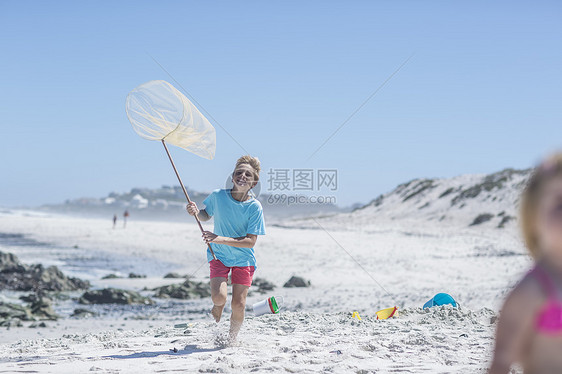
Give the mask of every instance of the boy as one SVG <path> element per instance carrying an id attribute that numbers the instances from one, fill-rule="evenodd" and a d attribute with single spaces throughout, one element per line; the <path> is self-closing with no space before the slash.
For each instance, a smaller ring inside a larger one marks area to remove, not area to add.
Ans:
<path id="1" fill-rule="evenodd" d="M 205 209 L 199 210 L 194 202 L 186 206 L 190 215 L 197 215 L 201 221 L 207 221 L 214 216 L 214 232 L 204 231 L 203 240 L 211 245 L 218 260 L 214 260 L 207 249 L 207 256 L 210 266 L 210 279 L 212 299 L 214 306 L 210 312 L 218 324 L 227 300 L 227 277 L 231 271 L 232 294 L 229 342 L 235 341 L 244 319 L 246 299 L 256 266 L 256 260 L 253 248 L 257 240 L 257 235 L 265 235 L 265 227 L 262 207 L 259 201 L 249 194 L 251 189 L 259 182 L 260 163 L 257 158 L 246 155 L 238 159 L 232 175 L 233 185 L 232 189 L 219 189 L 212 192 L 204 201 Z"/>

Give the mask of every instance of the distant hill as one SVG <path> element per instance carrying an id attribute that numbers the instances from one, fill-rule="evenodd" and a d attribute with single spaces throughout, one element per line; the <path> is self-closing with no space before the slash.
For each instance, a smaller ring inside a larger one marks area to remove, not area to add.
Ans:
<path id="1" fill-rule="evenodd" d="M 344 226 L 352 225 L 373 224 L 381 221 L 404 220 L 429 221 L 466 227 L 483 225 L 489 227 L 503 228 L 514 224 L 517 213 L 519 197 L 522 190 L 531 173 L 531 169 L 522 170 L 506 169 L 492 174 L 463 175 L 451 178 L 431 179 L 415 179 L 399 185 L 393 190 L 377 197 L 365 205 L 356 205 L 348 209 L 339 207 L 333 204 L 274 204 L 270 194 L 261 194 L 257 197 L 263 205 L 266 218 L 283 220 L 283 226 L 318 228 L 317 224 L 307 217 Z M 113 193 L 101 198 L 83 198 L 68 200 L 62 204 L 42 206 L 41 210 L 88 216 L 111 217 L 115 214 L 121 215 L 127 209 L 131 214 L 131 218 L 186 220 L 185 199 L 180 186 L 164 186 L 155 189 L 143 188 L 134 188 L 125 193 Z M 188 189 L 189 197 L 200 206 L 209 193 Z"/>
<path id="2" fill-rule="evenodd" d="M 333 227 L 356 226 L 376 224 L 375 222 L 399 220 L 432 221 L 438 224 L 450 224 L 465 227 L 483 225 L 500 229 L 515 224 L 520 194 L 531 173 L 531 169 L 522 170 L 506 169 L 489 175 L 464 175 L 443 179 L 415 179 L 399 185 L 393 190 L 377 197 L 367 204 L 356 208 L 351 212 L 316 217 L 317 222 L 325 222 Z M 318 228 L 317 224 L 309 219 L 301 219 L 285 223 L 289 226 Z"/>
<path id="3" fill-rule="evenodd" d="M 174 220 L 185 220 L 188 215 L 185 211 L 186 199 L 180 186 L 163 186 L 159 188 L 154 189 L 146 188 L 133 188 L 129 192 L 121 193 L 112 192 L 107 196 L 99 198 L 90 197 L 66 200 L 63 204 L 45 205 L 40 208 L 42 210 L 75 215 L 101 217 L 111 217 L 115 214 L 122 215 L 126 209 L 131 213 L 131 218 Z M 334 204 L 294 204 L 290 205 L 279 203 L 275 203 L 278 199 L 272 199 L 272 195 L 263 193 L 257 196 L 263 207 L 267 218 L 284 218 L 298 216 L 306 216 L 347 211 L 351 209 L 343 209 Z M 204 207 L 203 202 L 210 192 L 195 191 L 187 188 L 190 198 L 197 203 L 199 207 Z"/>

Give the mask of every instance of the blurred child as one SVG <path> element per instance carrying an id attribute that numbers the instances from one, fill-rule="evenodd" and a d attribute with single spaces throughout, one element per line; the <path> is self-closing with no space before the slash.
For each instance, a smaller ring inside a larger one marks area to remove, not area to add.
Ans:
<path id="1" fill-rule="evenodd" d="M 490 374 L 508 373 L 512 365 L 517 362 L 522 365 L 524 373 L 562 373 L 562 153 L 558 153 L 544 161 L 533 173 L 522 196 L 521 203 L 520 220 L 525 243 L 535 262 L 533 269 L 526 275 L 508 296 L 502 309 L 498 324 L 494 357 L 490 370 Z"/>
<path id="2" fill-rule="evenodd" d="M 128 218 L 130 214 L 129 214 L 128 210 L 125 210 L 124 214 L 123 215 L 124 219 L 124 223 L 123 227 L 125 228 L 126 227 L 127 219 Z"/>
<path id="3" fill-rule="evenodd" d="M 213 191 L 204 201 L 205 209 L 199 210 L 194 202 L 186 206 L 190 215 L 197 215 L 202 222 L 214 217 L 214 232 L 207 231 L 203 232 L 203 240 L 210 244 L 217 258 L 215 261 L 207 249 L 207 256 L 210 266 L 210 278 L 213 307 L 210 314 L 219 322 L 227 300 L 227 284 L 228 274 L 231 273 L 232 293 L 229 341 L 233 342 L 236 338 L 244 319 L 246 299 L 256 266 L 256 260 L 253 248 L 257 240 L 257 236 L 266 234 L 262 207 L 259 201 L 253 197 L 250 190 L 259 182 L 260 162 L 256 157 L 244 156 L 238 159 L 232 175 L 233 189 L 222 189 Z"/>

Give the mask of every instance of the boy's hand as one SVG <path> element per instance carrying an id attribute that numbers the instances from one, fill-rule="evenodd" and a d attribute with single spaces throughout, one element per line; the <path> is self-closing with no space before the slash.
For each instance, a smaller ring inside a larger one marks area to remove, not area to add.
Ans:
<path id="1" fill-rule="evenodd" d="M 212 232 L 208 231 L 203 231 L 202 238 L 203 236 L 203 239 L 207 244 L 214 241 L 218 236 Z"/>
<path id="2" fill-rule="evenodd" d="M 199 213 L 199 209 L 197 207 L 196 203 L 192 201 L 192 202 L 186 205 L 186 209 L 191 216 L 194 216 L 198 214 Z"/>

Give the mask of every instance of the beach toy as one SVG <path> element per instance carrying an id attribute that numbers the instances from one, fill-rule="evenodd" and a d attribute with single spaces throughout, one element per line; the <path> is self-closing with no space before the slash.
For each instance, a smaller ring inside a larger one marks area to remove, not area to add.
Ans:
<path id="1" fill-rule="evenodd" d="M 358 312 L 356 311 L 355 310 L 352 314 L 352 318 L 356 318 L 357 320 L 361 321 L 361 318 Z"/>
<path id="2" fill-rule="evenodd" d="M 448 294 L 444 293 L 438 293 L 436 295 L 423 305 L 423 309 L 428 308 L 435 306 L 445 305 L 449 304 L 453 306 L 453 307 L 457 307 L 457 304 L 453 297 Z"/>
<path id="3" fill-rule="evenodd" d="M 396 307 L 387 308 L 376 312 L 377 318 L 377 320 L 382 320 L 390 318 L 396 315 L 397 309 L 399 309 L 395 306 Z"/>
<path id="4" fill-rule="evenodd" d="M 187 324 L 189 323 L 181 323 L 179 324 L 175 324 L 174 327 L 175 328 L 181 329 L 186 328 L 193 326 L 193 324 L 191 323 Z"/>
<path id="5" fill-rule="evenodd" d="M 275 297 L 271 297 L 254 304 L 253 309 L 255 316 L 259 316 L 265 314 L 275 314 L 279 313 L 280 307 L 283 302 L 283 297 L 279 296 Z"/>
<path id="6" fill-rule="evenodd" d="M 214 159 L 216 144 L 216 133 L 214 128 L 195 106 L 179 91 L 168 82 L 161 80 L 153 80 L 138 86 L 129 93 L 126 100 L 126 110 L 127 116 L 135 132 L 144 139 L 161 141 L 188 202 L 191 203 L 190 198 L 177 170 L 166 144 L 168 143 L 184 149 L 206 159 Z M 204 231 L 199 218 L 195 214 L 195 218 L 202 233 Z M 207 245 L 212 256 L 216 261 L 216 257 L 209 243 Z"/>

